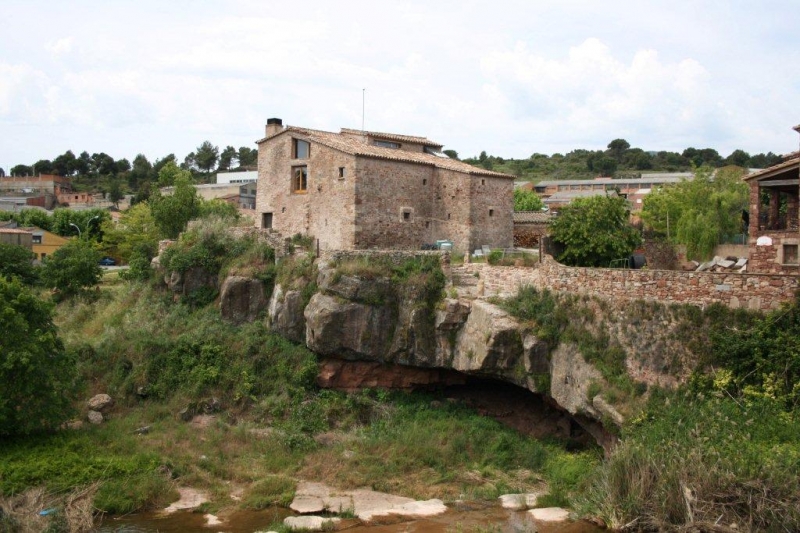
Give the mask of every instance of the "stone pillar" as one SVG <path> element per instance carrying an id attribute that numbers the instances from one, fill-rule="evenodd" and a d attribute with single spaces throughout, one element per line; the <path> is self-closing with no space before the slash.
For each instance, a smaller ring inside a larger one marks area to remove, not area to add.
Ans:
<path id="1" fill-rule="evenodd" d="M 768 219 L 767 228 L 772 230 L 778 229 L 779 215 L 779 192 L 773 189 L 769 189 L 769 202 Z"/>
<path id="2" fill-rule="evenodd" d="M 750 202 L 749 225 L 749 237 L 754 240 L 757 239 L 759 231 L 759 221 L 762 208 L 760 201 L 760 188 L 757 182 L 750 182 Z M 541 250 L 540 252 L 540 258 L 541 256 Z"/>
<path id="3" fill-rule="evenodd" d="M 787 218 L 786 222 L 787 226 L 787 230 L 791 230 L 796 231 L 800 226 L 800 214 L 798 208 L 799 207 L 798 196 L 789 194 L 791 195 L 787 195 Z"/>

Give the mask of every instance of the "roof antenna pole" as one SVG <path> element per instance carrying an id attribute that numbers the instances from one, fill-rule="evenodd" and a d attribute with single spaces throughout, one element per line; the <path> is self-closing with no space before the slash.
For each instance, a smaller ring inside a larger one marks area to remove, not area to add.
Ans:
<path id="1" fill-rule="evenodd" d="M 362 91 L 362 133 L 364 130 L 364 126 L 365 106 L 365 88 L 363 88 Z"/>

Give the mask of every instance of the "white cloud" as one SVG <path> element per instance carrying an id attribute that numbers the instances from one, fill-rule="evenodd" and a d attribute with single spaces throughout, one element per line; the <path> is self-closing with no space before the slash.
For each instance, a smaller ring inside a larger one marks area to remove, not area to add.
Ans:
<path id="1" fill-rule="evenodd" d="M 57 55 L 69 54 L 72 50 L 73 42 L 73 38 L 69 36 L 51 42 L 47 45 L 47 49 L 53 54 L 59 56 Z"/>

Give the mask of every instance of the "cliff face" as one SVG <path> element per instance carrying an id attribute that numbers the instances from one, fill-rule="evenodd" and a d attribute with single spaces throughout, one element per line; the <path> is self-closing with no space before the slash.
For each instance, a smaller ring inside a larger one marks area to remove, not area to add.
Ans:
<path id="1" fill-rule="evenodd" d="M 268 307 L 268 322 L 275 331 L 295 341 L 302 342 L 325 359 L 319 380 L 321 385 L 349 390 L 367 386 L 385 386 L 405 389 L 462 383 L 470 376 L 507 382 L 545 396 L 548 401 L 575 416 L 575 420 L 605 446 L 614 440 L 599 422 L 609 414 L 596 407 L 587 392 L 592 380 L 600 378 L 600 373 L 583 360 L 575 345 L 564 343 L 555 352 L 501 308 L 485 300 L 446 298 L 432 306 L 423 302 L 419 289 L 383 278 L 365 279 L 350 275 L 341 275 L 324 263 L 318 263 L 317 290 L 304 307 L 299 291 L 276 286 Z"/>
<path id="2" fill-rule="evenodd" d="M 325 360 L 319 382 L 323 386 L 352 390 L 360 387 L 379 386 L 408 389 L 462 383 L 470 377 L 503 381 L 542 395 L 547 402 L 567 412 L 605 447 L 614 441 L 606 428 L 622 424 L 649 385 L 672 387 L 683 379 L 692 363 L 686 340 L 686 323 L 678 309 L 654 304 L 611 303 L 587 297 L 569 297 L 563 301 L 572 330 L 551 346 L 536 336 L 537 324 L 519 321 L 492 302 L 483 299 L 450 297 L 435 302 L 427 297 L 423 286 L 378 276 L 362 276 L 343 272 L 320 260 L 314 278 L 306 281 L 317 286 L 314 293 L 291 281 L 288 288 L 276 284 L 269 300 L 267 322 L 273 330 L 294 341 L 303 343 Z M 237 320 L 251 319 L 253 306 L 244 280 L 235 280 L 240 291 L 222 291 L 232 296 L 220 300 L 224 317 Z M 622 357 L 611 371 L 602 353 L 622 353 Z"/>

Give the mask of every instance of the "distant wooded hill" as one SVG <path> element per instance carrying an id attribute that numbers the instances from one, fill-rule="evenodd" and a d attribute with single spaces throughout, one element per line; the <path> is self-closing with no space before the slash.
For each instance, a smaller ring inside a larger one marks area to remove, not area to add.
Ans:
<path id="1" fill-rule="evenodd" d="M 526 159 L 506 159 L 502 157 L 489 155 L 484 151 L 477 157 L 462 159 L 467 163 L 487 169 L 514 175 L 522 179 L 537 181 L 544 179 L 577 179 L 601 176 L 629 175 L 637 173 L 658 171 L 673 172 L 689 171 L 694 167 L 706 166 L 717 167 L 732 165 L 747 168 L 764 168 L 777 164 L 782 160 L 781 156 L 773 153 L 751 155 L 740 148 L 723 158 L 716 150 L 709 148 L 699 149 L 691 147 L 686 149 L 681 153 L 664 151 L 650 152 L 637 148 L 631 148 L 629 143 L 623 139 L 615 139 L 609 143 L 607 149 L 594 151 L 581 149 L 573 150 L 565 155 L 557 153 L 549 156 L 545 154 L 535 153 Z M 457 152 L 445 150 L 452 157 L 457 157 Z"/>

